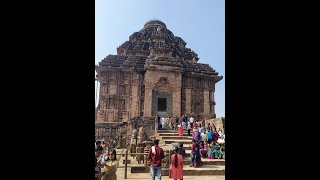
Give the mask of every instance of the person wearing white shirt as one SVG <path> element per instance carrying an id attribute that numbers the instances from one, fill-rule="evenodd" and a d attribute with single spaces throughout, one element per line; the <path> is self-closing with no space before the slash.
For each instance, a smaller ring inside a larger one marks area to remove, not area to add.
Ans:
<path id="1" fill-rule="evenodd" d="M 192 128 L 193 128 L 194 118 L 191 116 L 189 119 L 189 120 L 191 127 Z"/>
<path id="2" fill-rule="evenodd" d="M 164 117 L 162 117 L 161 120 L 162 128 L 165 128 L 166 121 Z"/>
<path id="3" fill-rule="evenodd" d="M 201 135 L 201 139 L 203 142 L 207 142 L 208 141 L 208 137 L 207 137 L 206 133 L 202 132 Z"/>

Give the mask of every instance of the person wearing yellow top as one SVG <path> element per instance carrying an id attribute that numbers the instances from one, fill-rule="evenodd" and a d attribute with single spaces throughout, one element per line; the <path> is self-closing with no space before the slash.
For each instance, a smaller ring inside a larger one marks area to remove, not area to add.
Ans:
<path id="1" fill-rule="evenodd" d="M 100 179 L 103 180 L 117 180 L 117 177 L 116 172 L 119 165 L 119 161 L 116 158 L 116 150 L 114 149 L 108 153 L 108 159 L 107 157 L 106 162 L 102 162 L 101 165 L 101 172 L 105 172 L 104 176 Z"/>

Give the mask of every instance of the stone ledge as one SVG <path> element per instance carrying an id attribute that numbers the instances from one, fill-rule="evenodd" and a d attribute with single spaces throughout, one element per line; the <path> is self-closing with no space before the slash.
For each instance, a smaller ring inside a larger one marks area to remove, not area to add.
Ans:
<path id="1" fill-rule="evenodd" d="M 183 175 L 195 175 L 199 176 L 204 175 L 204 176 L 209 175 L 225 175 L 225 169 L 223 168 L 219 168 L 215 167 L 209 168 L 211 167 L 207 165 L 206 167 L 202 167 L 196 168 L 185 167 L 183 171 Z M 133 167 L 135 166 L 131 167 L 131 173 L 150 173 L 150 167 L 140 166 Z M 169 174 L 169 169 L 167 168 L 162 168 L 162 175 L 164 176 L 168 176 Z"/>

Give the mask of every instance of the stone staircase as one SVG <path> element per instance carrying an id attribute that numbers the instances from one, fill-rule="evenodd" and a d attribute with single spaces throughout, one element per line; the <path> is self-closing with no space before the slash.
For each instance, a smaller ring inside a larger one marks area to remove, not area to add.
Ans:
<path id="1" fill-rule="evenodd" d="M 170 130 L 164 129 L 166 130 L 157 130 L 157 131 L 154 137 L 155 138 L 160 140 L 159 145 L 165 152 L 172 149 L 172 143 L 183 143 L 183 146 L 186 151 L 186 157 L 184 158 L 183 165 L 184 163 L 183 171 L 184 175 L 190 176 L 195 175 L 199 176 L 204 175 L 202 176 L 213 175 L 225 175 L 225 160 L 223 159 L 212 159 L 202 158 L 203 166 L 201 167 L 196 168 L 192 167 L 189 167 L 190 163 L 190 157 L 192 141 L 192 137 L 187 135 L 187 130 L 184 130 L 184 136 L 179 136 L 177 132 L 177 130 Z M 149 167 L 141 166 L 132 166 L 131 169 L 131 173 L 149 173 Z M 163 166 L 162 171 L 162 175 L 167 176 L 169 175 L 169 168 Z"/>

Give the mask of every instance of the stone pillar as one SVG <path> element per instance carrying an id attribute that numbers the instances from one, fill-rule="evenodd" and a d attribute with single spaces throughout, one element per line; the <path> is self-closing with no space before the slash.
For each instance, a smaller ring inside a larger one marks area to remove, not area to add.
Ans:
<path id="1" fill-rule="evenodd" d="M 204 90 L 203 92 L 204 100 L 204 104 L 203 102 L 204 106 L 204 114 L 205 118 L 210 118 L 210 99 L 209 94 L 210 94 L 208 90 Z"/>
<path id="2" fill-rule="evenodd" d="M 185 102 L 186 106 L 186 111 L 187 115 L 189 113 L 191 113 L 191 89 L 186 89 L 186 104 Z"/>
<path id="3" fill-rule="evenodd" d="M 153 71 L 147 70 L 145 74 L 144 80 L 145 88 L 144 105 L 144 117 L 151 117 L 152 115 L 152 91 L 154 87 L 154 83 L 156 83 L 154 79 L 155 78 L 154 76 L 155 72 Z"/>
<path id="4" fill-rule="evenodd" d="M 175 116 L 180 117 L 181 115 L 181 86 L 177 88 L 176 89 L 173 94 L 173 116 Z"/>
<path id="5" fill-rule="evenodd" d="M 145 89 L 144 108 L 144 117 L 151 117 L 152 115 L 152 89 L 153 89 L 149 83 L 148 87 L 146 83 Z"/>
<path id="6" fill-rule="evenodd" d="M 173 83 L 174 81 L 173 98 L 173 116 L 181 117 L 181 91 L 182 77 L 181 73 L 174 73 L 174 79 L 173 77 L 170 79 Z"/>
<path id="7" fill-rule="evenodd" d="M 131 113 L 131 117 L 135 117 L 139 116 L 139 111 L 138 113 L 139 107 L 138 105 L 140 100 L 139 101 L 138 90 L 138 86 L 139 86 L 138 84 L 134 84 L 133 86 L 132 84 L 132 94 L 131 109 L 130 108 Z"/>

